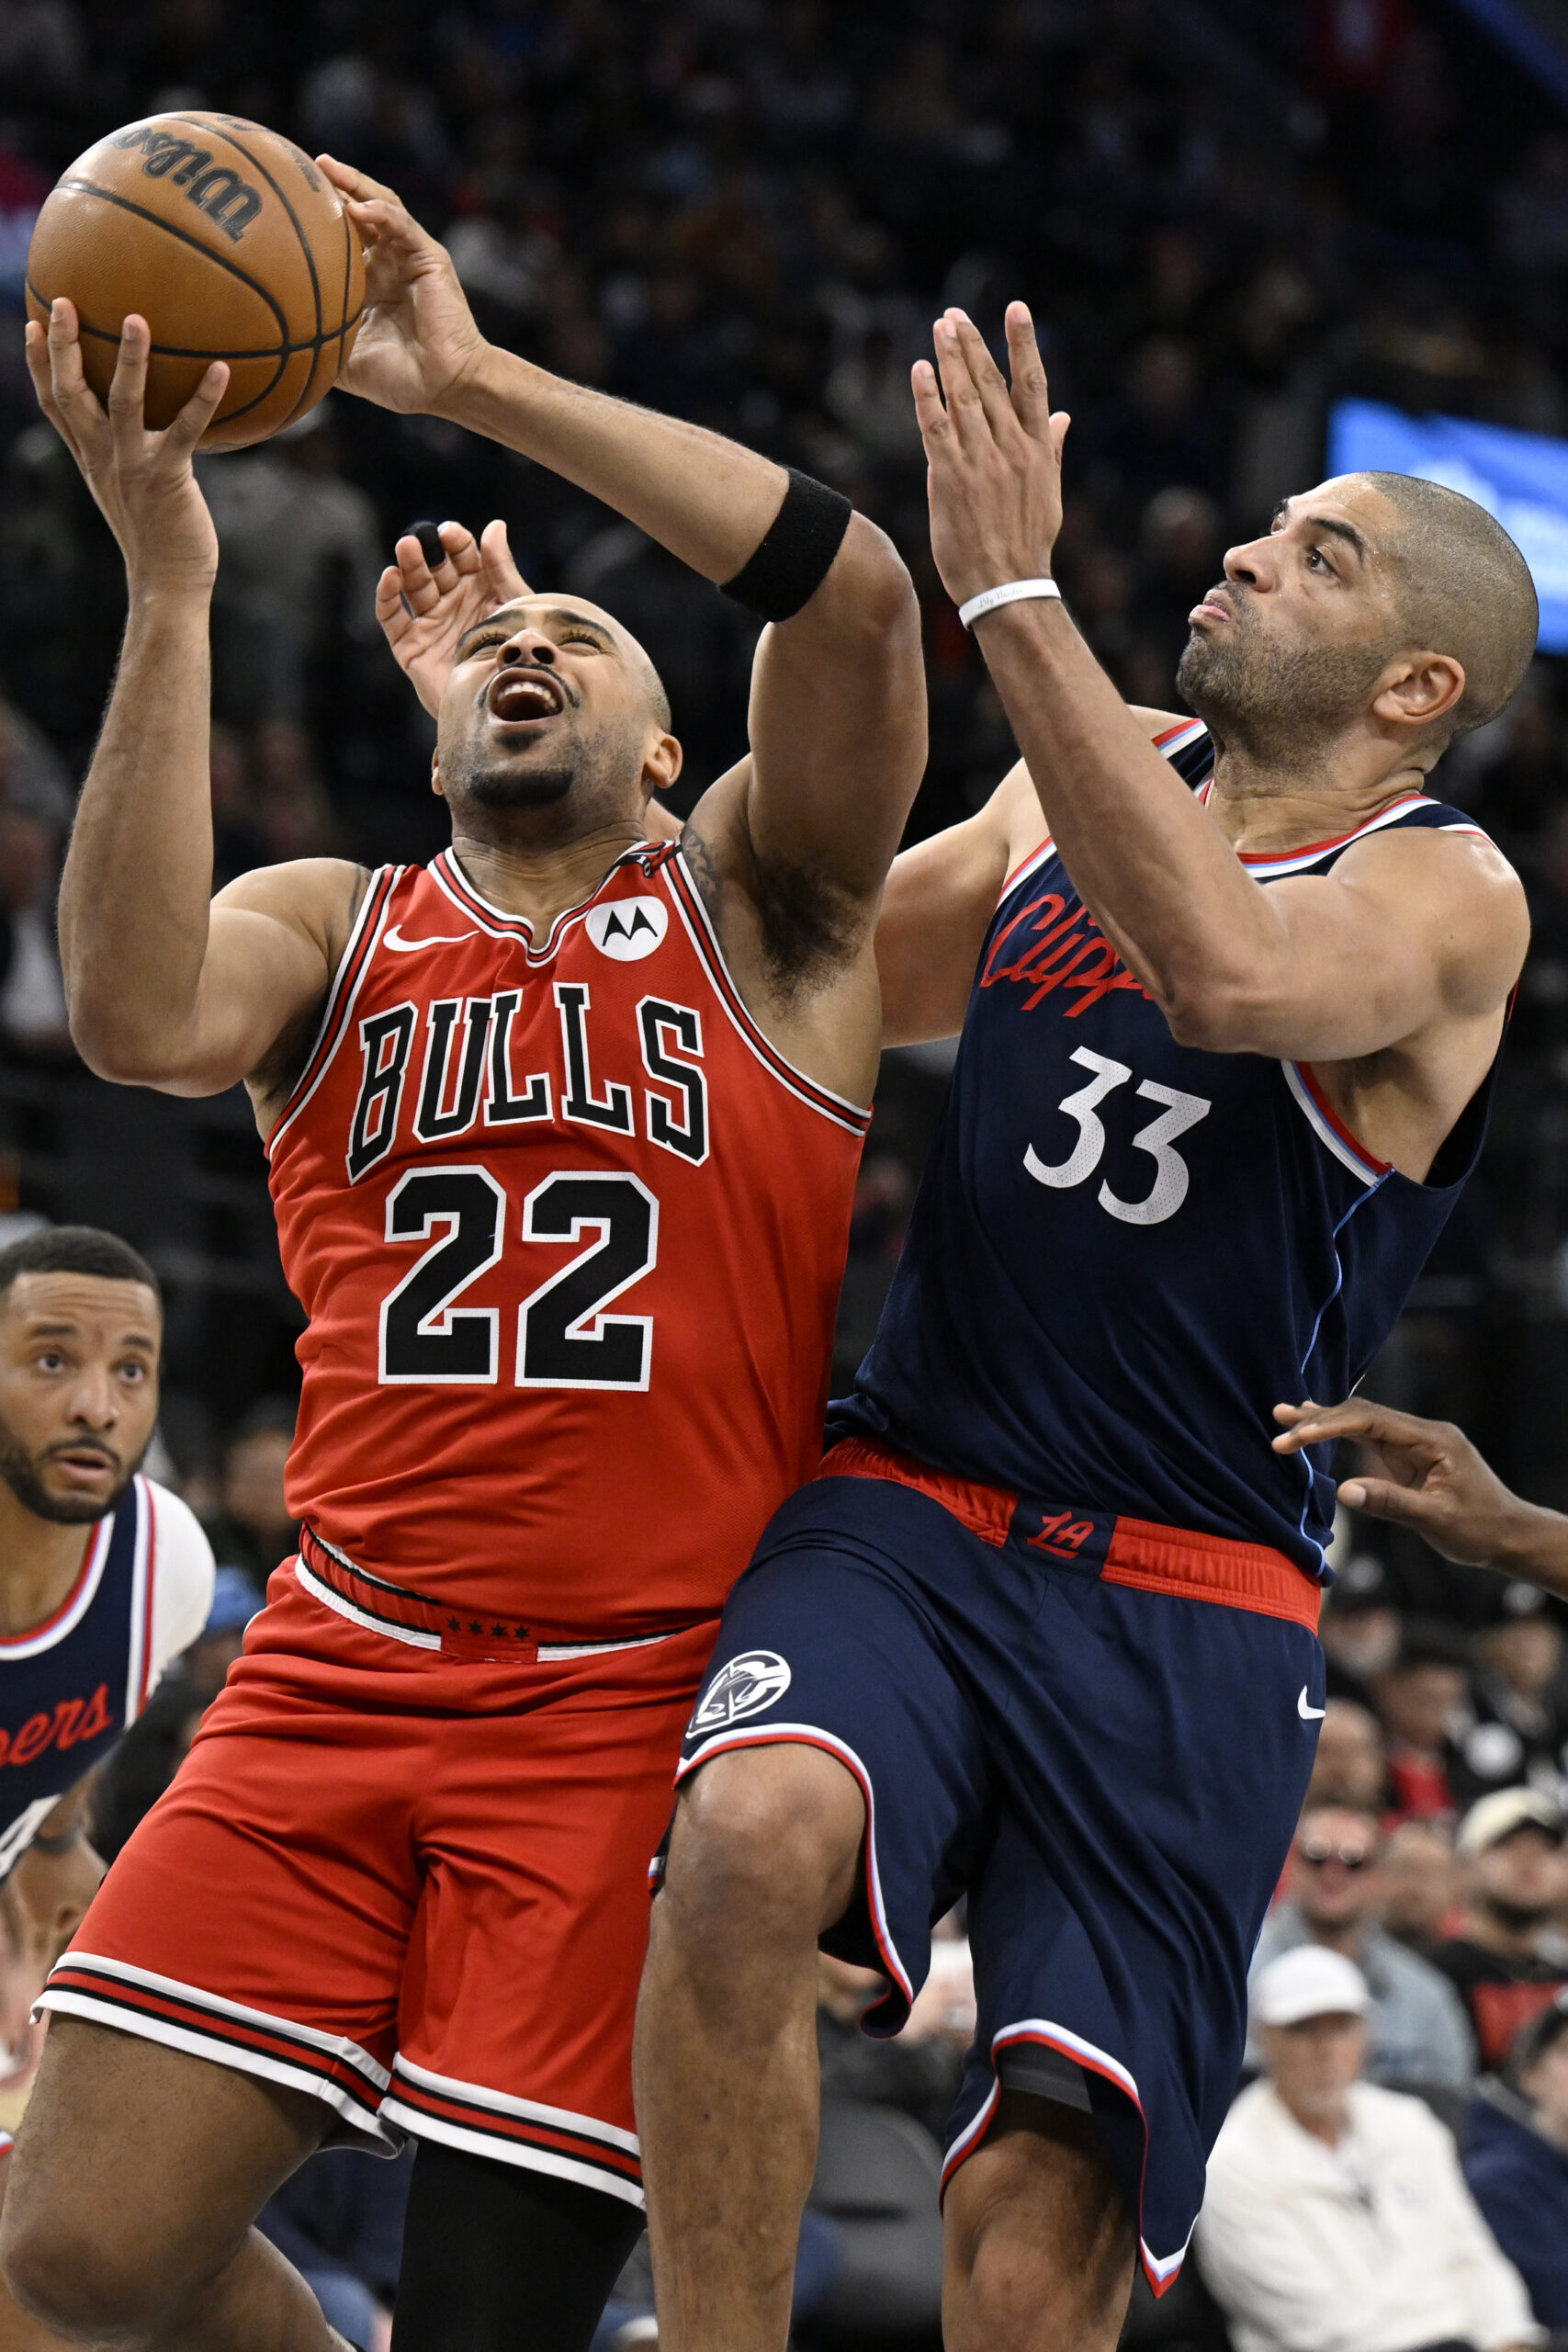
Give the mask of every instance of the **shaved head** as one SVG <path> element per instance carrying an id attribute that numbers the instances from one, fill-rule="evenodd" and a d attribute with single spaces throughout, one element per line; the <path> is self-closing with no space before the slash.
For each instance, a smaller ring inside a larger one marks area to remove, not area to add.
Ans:
<path id="1" fill-rule="evenodd" d="M 1539 627 L 1539 603 L 1528 564 L 1513 539 L 1480 504 L 1452 489 L 1416 477 L 1374 470 L 1362 477 L 1395 509 L 1398 526 L 1385 553 L 1399 580 L 1402 633 L 1405 645 L 1449 655 L 1461 663 L 1467 678 L 1464 695 L 1441 723 L 1448 741 L 1479 727 L 1499 714 L 1511 699 L 1531 660 Z"/>
<path id="2" fill-rule="evenodd" d="M 1485 724 L 1506 706 L 1529 663 L 1538 632 L 1538 604 L 1529 568 L 1513 540 L 1481 505 L 1451 489 L 1414 477 L 1378 471 L 1346 474 L 1280 503 L 1269 534 L 1226 553 L 1224 579 L 1191 615 L 1192 631 L 1177 675 L 1179 690 L 1228 751 L 1279 779 L 1317 771 L 1333 745 L 1371 724 L 1392 729 L 1384 747 L 1425 772 L 1457 736 Z"/>

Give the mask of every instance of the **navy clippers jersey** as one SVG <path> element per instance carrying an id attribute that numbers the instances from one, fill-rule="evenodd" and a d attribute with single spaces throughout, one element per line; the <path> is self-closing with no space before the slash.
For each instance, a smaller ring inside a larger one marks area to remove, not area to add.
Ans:
<path id="1" fill-rule="evenodd" d="M 985 941 L 947 1102 L 883 1319 L 852 1396 L 830 1408 L 829 1437 L 877 1437 L 939 1468 L 1036 1497 L 1273 1546 L 1321 1577 L 1336 1494 L 1325 1463 L 1272 1453 L 1274 1403 L 1348 1395 L 1388 1335 L 1480 1151 L 1493 1080 L 1489 1074 L 1419 1185 L 1375 1159 L 1339 1124 L 1308 1068 L 1183 1046 L 1094 924 L 1048 841 L 1009 881 Z M 1377 829 L 1431 827 L 1476 832 L 1463 812 L 1413 794 L 1344 838 L 1246 863 L 1258 881 L 1328 870 L 1351 842 Z M 1194 722 L 1162 746 L 1190 783 L 1213 764 L 1207 734 Z"/>
<path id="2" fill-rule="evenodd" d="M 0 1643 L 0 1880 L 8 1873 L 55 1803 L 106 1756 L 143 1704 L 156 1668 L 152 1632 L 156 1511 L 174 1501 L 139 1476 L 131 1480 L 114 1512 L 92 1528 L 80 1573 L 67 1598 L 45 1623 Z"/>

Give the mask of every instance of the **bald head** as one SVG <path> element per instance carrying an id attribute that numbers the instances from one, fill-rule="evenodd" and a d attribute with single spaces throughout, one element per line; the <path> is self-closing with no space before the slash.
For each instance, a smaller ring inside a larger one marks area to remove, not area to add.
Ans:
<path id="1" fill-rule="evenodd" d="M 1447 741 L 1485 724 L 1507 705 L 1530 663 L 1539 628 L 1539 605 L 1529 567 L 1513 539 L 1480 504 L 1457 492 L 1417 477 L 1372 470 L 1362 477 L 1395 512 L 1395 529 L 1383 552 L 1397 582 L 1401 632 L 1409 647 L 1451 656 L 1464 669 L 1466 684 L 1461 700 L 1440 723 Z"/>

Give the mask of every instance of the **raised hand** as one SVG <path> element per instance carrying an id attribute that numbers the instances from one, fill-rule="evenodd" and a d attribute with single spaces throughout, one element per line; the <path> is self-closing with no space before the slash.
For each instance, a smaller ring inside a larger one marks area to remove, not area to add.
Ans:
<path id="1" fill-rule="evenodd" d="M 921 359 L 911 372 L 916 408 L 927 456 L 932 552 L 944 585 L 955 603 L 1013 580 L 1047 576 L 1062 515 L 1061 455 L 1069 418 L 1050 409 L 1047 381 L 1028 308 L 1014 301 L 1005 313 L 1011 382 L 1005 380 L 976 329 L 963 311 L 952 309 L 934 323 L 936 367 Z"/>
<path id="2" fill-rule="evenodd" d="M 438 413 L 442 402 L 460 388 L 486 349 L 446 249 L 413 220 L 394 192 L 355 169 L 325 154 L 316 158 L 320 167 L 344 198 L 346 211 L 367 251 L 366 309 L 352 353 L 337 381 L 342 389 L 399 413 Z"/>
<path id="3" fill-rule="evenodd" d="M 1274 1418 L 1286 1426 L 1271 1443 L 1278 1453 L 1347 1438 L 1355 1441 L 1371 1465 L 1339 1483 L 1339 1498 L 1349 1508 L 1412 1528 L 1445 1557 L 1468 1565 L 1495 1566 L 1522 1576 L 1537 1575 L 1540 1564 L 1532 1557 L 1545 1536 L 1552 1553 L 1561 1545 L 1563 1521 L 1524 1502 L 1503 1485 L 1471 1442 L 1454 1425 L 1411 1417 L 1372 1401 L 1353 1398 L 1331 1408 L 1308 1403 L 1275 1406 Z"/>
<path id="4" fill-rule="evenodd" d="M 486 614 L 531 592 L 512 559 L 505 523 L 498 519 L 486 526 L 478 541 L 463 525 L 448 520 L 437 528 L 445 558 L 433 567 L 418 537 L 409 533 L 395 543 L 395 562 L 381 574 L 377 589 L 376 614 L 395 659 L 413 684 L 424 709 L 436 717 L 458 639 Z"/>
<path id="5" fill-rule="evenodd" d="M 162 433 L 147 429 L 142 413 L 152 335 L 145 320 L 134 313 L 125 319 L 107 411 L 86 382 L 82 363 L 78 318 L 69 300 L 54 301 L 47 332 L 34 321 L 26 327 L 26 359 L 40 406 L 75 460 L 123 553 L 132 596 L 156 590 L 208 592 L 217 573 L 219 556 L 216 530 L 191 467 L 194 451 L 222 398 L 230 376 L 226 363 L 213 362 L 187 403 Z"/>

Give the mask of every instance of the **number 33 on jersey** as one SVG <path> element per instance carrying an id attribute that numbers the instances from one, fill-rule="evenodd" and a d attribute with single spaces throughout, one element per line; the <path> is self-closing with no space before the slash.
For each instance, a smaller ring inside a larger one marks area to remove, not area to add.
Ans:
<path id="1" fill-rule="evenodd" d="M 317 1537 L 359 1566 L 466 1609 L 501 1611 L 542 1629 L 614 1637 L 716 1611 L 776 1503 L 814 1471 L 852 1187 L 868 1114 L 797 1073 L 764 1038 L 739 1000 L 685 864 L 672 846 L 643 847 L 620 859 L 590 901 L 560 916 L 545 941 L 477 894 L 449 851 L 425 867 L 374 874 L 308 1063 L 268 1144 L 285 1272 L 310 1320 L 299 1351 L 306 1373 L 288 1501 Z"/>

